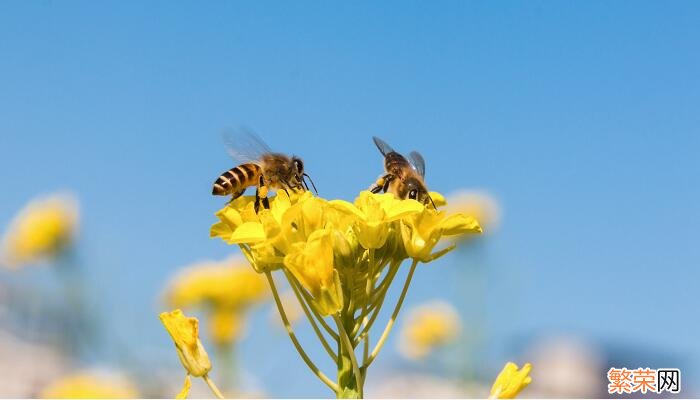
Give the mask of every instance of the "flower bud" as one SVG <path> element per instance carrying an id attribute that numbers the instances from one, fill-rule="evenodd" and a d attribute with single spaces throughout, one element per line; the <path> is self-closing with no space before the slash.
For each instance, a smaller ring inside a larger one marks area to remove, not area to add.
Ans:
<path id="1" fill-rule="evenodd" d="M 186 317 L 181 310 L 177 309 L 171 312 L 164 312 L 160 314 L 161 321 L 173 340 L 181 362 L 183 366 L 192 376 L 199 377 L 206 375 L 211 369 L 211 363 L 207 353 L 200 340 L 198 334 L 198 319 Z"/>

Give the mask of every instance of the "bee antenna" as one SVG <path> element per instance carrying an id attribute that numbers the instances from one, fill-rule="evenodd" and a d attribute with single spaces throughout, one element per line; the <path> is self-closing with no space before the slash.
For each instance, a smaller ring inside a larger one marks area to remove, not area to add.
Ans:
<path id="1" fill-rule="evenodd" d="M 302 188 L 303 188 L 308 191 L 309 189 L 308 184 L 306 183 L 304 179 L 299 179 L 299 180 L 301 183 Z"/>
<path id="2" fill-rule="evenodd" d="M 308 174 L 304 173 L 303 173 L 302 177 L 308 178 L 311 183 L 312 186 L 316 194 L 318 194 L 318 192 L 313 181 Z M 307 185 L 305 181 L 304 182 L 307 187 L 307 191 L 308 189 L 308 183 Z"/>
<path id="3" fill-rule="evenodd" d="M 429 195 L 428 194 L 428 198 L 431 202 L 435 210 L 437 210 L 437 207 L 434 202 L 431 196 Z"/>

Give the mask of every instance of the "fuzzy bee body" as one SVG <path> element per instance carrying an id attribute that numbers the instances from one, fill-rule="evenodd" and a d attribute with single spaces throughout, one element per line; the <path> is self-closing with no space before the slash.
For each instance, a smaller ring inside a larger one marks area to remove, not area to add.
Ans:
<path id="1" fill-rule="evenodd" d="M 251 132 L 245 131 L 235 136 L 223 136 L 230 155 L 243 163 L 224 172 L 217 178 L 212 187 L 212 194 L 219 196 L 231 195 L 231 200 L 235 199 L 243 194 L 248 187 L 256 186 L 256 199 L 255 206 L 256 212 L 260 205 L 268 207 L 267 195 L 268 189 L 297 190 L 309 190 L 305 180 L 308 176 L 304 171 L 304 166 L 302 160 L 295 156 L 290 157 L 284 154 L 272 152 L 262 140 Z"/>
<path id="2" fill-rule="evenodd" d="M 424 182 L 425 168 L 425 163 L 423 157 L 416 151 L 411 152 L 408 159 L 401 154 L 393 150 L 387 143 L 376 137 L 373 137 L 374 142 L 384 157 L 384 164 L 385 172 L 370 189 L 373 193 L 378 193 L 382 191 L 392 193 L 399 198 L 404 199 L 413 199 L 425 204 L 429 201 L 432 202 L 426 186 Z"/>

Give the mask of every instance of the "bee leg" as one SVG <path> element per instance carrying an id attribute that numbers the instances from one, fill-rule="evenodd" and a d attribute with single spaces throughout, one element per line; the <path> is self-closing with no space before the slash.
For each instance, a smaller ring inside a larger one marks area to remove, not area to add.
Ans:
<path id="1" fill-rule="evenodd" d="M 378 193 L 382 191 L 386 192 L 388 189 L 390 182 L 394 180 L 396 177 L 392 174 L 386 174 L 378 179 L 372 188 L 370 189 L 372 193 Z"/>
<path id="2" fill-rule="evenodd" d="M 234 192 L 233 191 L 231 199 L 225 204 L 227 205 L 231 204 L 233 201 L 239 197 L 244 193 L 245 189 L 244 189 L 237 192 Z"/>
<path id="3" fill-rule="evenodd" d="M 254 205 L 254 209 L 256 213 L 259 211 L 261 203 L 265 209 L 270 209 L 269 201 L 267 197 L 268 191 L 267 187 L 264 184 L 264 180 L 262 174 L 259 180 L 259 184 L 256 190 L 256 197 Z"/>
<path id="4" fill-rule="evenodd" d="M 254 206 L 254 210 L 257 214 L 260 209 L 260 205 L 262 204 L 263 208 L 267 208 L 268 209 L 270 208 L 269 203 L 269 201 L 267 197 L 262 195 L 264 192 L 266 195 L 266 189 L 265 187 L 261 187 L 256 190 L 256 196 Z"/>
<path id="5" fill-rule="evenodd" d="M 388 191 L 390 183 L 395 179 L 396 179 L 396 176 L 392 174 L 387 174 L 385 177 L 385 181 L 383 186 L 382 189 L 385 193 Z"/>

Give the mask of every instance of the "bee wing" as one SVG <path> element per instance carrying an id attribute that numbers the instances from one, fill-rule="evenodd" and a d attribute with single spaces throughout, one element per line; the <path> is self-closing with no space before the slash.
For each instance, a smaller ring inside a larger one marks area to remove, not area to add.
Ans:
<path id="1" fill-rule="evenodd" d="M 385 142 L 379 138 L 375 136 L 373 136 L 373 140 L 375 144 L 384 157 L 385 156 L 389 153 L 395 152 L 392 147 Z"/>
<path id="2" fill-rule="evenodd" d="M 241 164 L 246 163 L 258 163 L 262 155 L 268 153 L 272 152 L 268 145 L 254 132 L 246 128 L 234 129 L 230 128 L 222 132 L 222 138 L 226 149 L 229 155 Z"/>
<path id="3" fill-rule="evenodd" d="M 409 155 L 408 159 L 412 167 L 421 177 L 425 177 L 425 163 L 424 159 L 421 154 L 416 151 L 412 151 Z"/>

